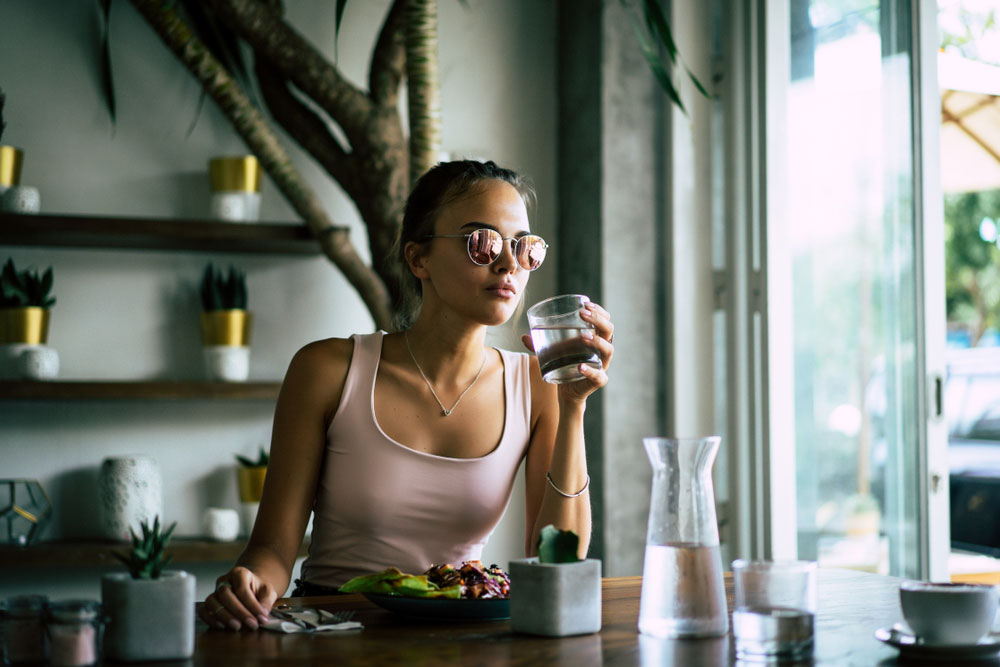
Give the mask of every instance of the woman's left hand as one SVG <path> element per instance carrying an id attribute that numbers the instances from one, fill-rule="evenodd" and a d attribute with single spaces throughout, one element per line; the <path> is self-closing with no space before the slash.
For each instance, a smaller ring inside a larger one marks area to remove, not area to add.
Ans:
<path id="1" fill-rule="evenodd" d="M 593 325 L 593 331 L 584 332 L 582 337 L 585 344 L 595 349 L 602 359 L 602 368 L 597 369 L 585 364 L 580 364 L 579 368 L 584 378 L 576 381 L 558 385 L 559 397 L 564 400 L 579 401 L 585 400 L 590 394 L 607 384 L 608 380 L 607 370 L 610 364 L 614 349 L 612 342 L 614 327 L 607 310 L 598 304 L 588 301 L 581 311 L 581 318 Z M 530 335 L 522 335 L 522 342 L 530 351 L 535 352 Z"/>

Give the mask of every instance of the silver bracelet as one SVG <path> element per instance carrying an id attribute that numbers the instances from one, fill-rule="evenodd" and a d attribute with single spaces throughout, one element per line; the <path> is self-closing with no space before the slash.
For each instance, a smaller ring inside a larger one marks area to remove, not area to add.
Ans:
<path id="1" fill-rule="evenodd" d="M 548 471 L 545 476 L 548 483 L 557 493 L 566 498 L 575 498 L 580 496 L 585 492 L 586 492 L 590 484 L 590 477 L 588 473 L 586 482 L 581 490 L 575 493 L 570 494 L 563 491 L 556 486 L 551 477 Z"/>

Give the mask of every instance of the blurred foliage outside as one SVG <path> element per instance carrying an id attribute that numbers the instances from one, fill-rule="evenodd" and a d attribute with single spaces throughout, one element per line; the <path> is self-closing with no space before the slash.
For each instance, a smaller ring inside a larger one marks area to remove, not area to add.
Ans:
<path id="1" fill-rule="evenodd" d="M 1000 327 L 1000 248 L 997 243 L 997 233 L 1000 228 L 1000 189 L 989 191 L 946 195 L 944 200 L 945 236 L 946 302 L 949 345 L 963 347 L 995 345 Z"/>

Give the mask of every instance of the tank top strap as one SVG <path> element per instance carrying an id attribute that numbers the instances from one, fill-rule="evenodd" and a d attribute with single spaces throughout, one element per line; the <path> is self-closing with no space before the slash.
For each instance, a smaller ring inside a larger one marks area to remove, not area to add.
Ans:
<path id="1" fill-rule="evenodd" d="M 350 337 L 354 344 L 350 365 L 343 390 L 339 406 L 335 414 L 334 419 L 350 405 L 354 405 L 356 401 L 360 401 L 359 405 L 369 406 L 370 413 L 374 385 L 382 347 L 385 331 L 380 330 L 369 334 L 354 334 Z"/>

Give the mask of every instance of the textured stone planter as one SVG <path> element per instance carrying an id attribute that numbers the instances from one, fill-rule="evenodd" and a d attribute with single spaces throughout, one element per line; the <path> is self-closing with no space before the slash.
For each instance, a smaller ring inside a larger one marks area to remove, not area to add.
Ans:
<path id="1" fill-rule="evenodd" d="M 511 592 L 511 627 L 516 632 L 547 636 L 564 636 L 594 633 L 601 629 L 601 562 L 593 558 L 574 563 L 542 564 L 536 558 L 514 560 L 510 562 Z"/>
<path id="2" fill-rule="evenodd" d="M 191 657 L 194 651 L 195 621 L 195 577 L 188 572 L 169 570 L 162 573 L 159 579 L 151 580 L 133 579 L 128 572 L 105 574 L 102 579 L 102 605 L 107 618 L 107 624 L 104 635 L 104 652 L 107 659 L 128 662 L 163 660 L 183 660 Z"/>
<path id="3" fill-rule="evenodd" d="M 157 516 L 163 516 L 162 481 L 158 464 L 154 459 L 144 456 L 128 457 L 110 457 L 103 460 L 98 477 L 99 506 L 103 536 L 113 540 L 126 541 L 130 540 L 130 528 L 139 534 L 141 522 L 152 523 Z"/>

